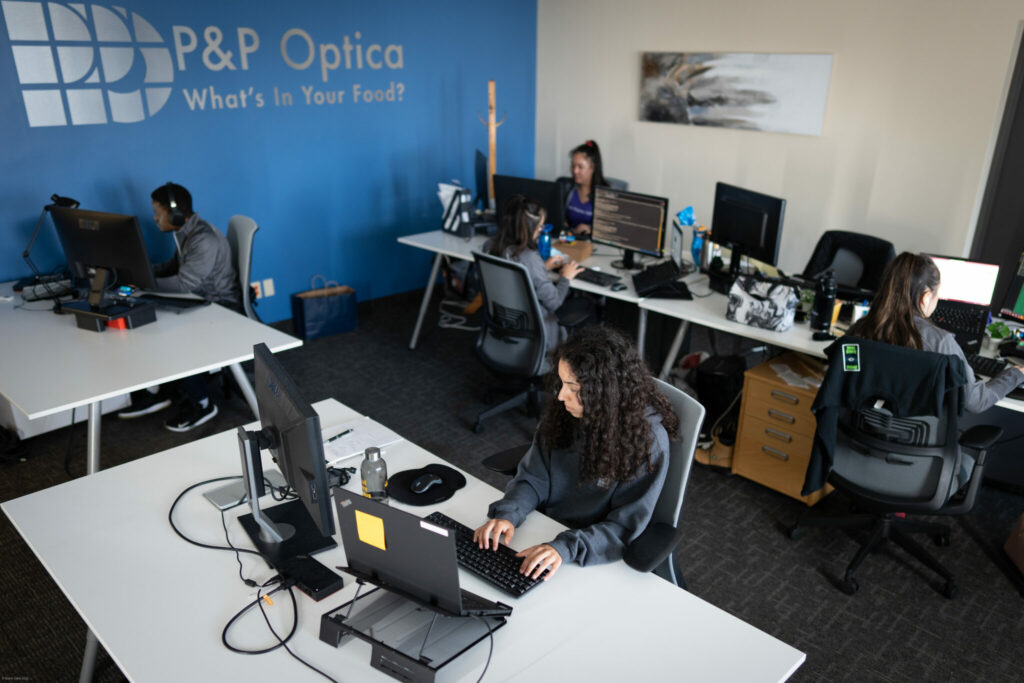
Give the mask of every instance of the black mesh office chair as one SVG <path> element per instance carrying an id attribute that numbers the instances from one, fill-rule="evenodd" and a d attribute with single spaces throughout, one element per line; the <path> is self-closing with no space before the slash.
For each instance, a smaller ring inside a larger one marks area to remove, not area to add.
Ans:
<path id="1" fill-rule="evenodd" d="M 477 355 L 488 368 L 506 380 L 526 381 L 526 388 L 512 397 L 480 413 L 472 429 L 479 433 L 483 427 L 483 420 L 525 404 L 529 414 L 538 414 L 543 378 L 549 367 L 546 357 L 546 337 L 540 305 L 528 273 L 523 265 L 495 256 L 473 252 L 480 275 L 484 320 L 475 347 Z"/>
<path id="2" fill-rule="evenodd" d="M 833 270 L 836 274 L 837 285 L 873 291 L 877 290 L 886 265 L 896 256 L 892 243 L 873 236 L 844 231 L 826 231 L 819 240 L 803 272 L 803 278 L 814 279 L 824 271 Z"/>
<path id="3" fill-rule="evenodd" d="M 679 422 L 678 437 L 670 442 L 669 466 L 665 482 L 651 519 L 643 533 L 627 547 L 623 558 L 627 565 L 641 572 L 652 572 L 682 588 L 686 587 L 675 552 L 681 536 L 680 520 L 682 506 L 700 430 L 705 414 L 705 407 L 681 390 L 670 384 L 655 378 L 655 383 L 671 404 Z M 510 476 L 515 474 L 518 464 L 531 445 L 522 444 L 483 459 L 482 464 L 493 470 Z"/>
<path id="4" fill-rule="evenodd" d="M 977 426 L 960 435 L 958 426 L 964 374 L 959 358 L 845 337 L 828 348 L 829 368 L 813 408 L 819 421 L 815 438 L 832 445 L 833 462 L 828 481 L 851 500 L 858 513 L 839 517 L 803 516 L 789 529 L 790 538 L 797 538 L 804 527 L 830 527 L 867 531 L 867 536 L 836 586 L 851 596 L 859 589 L 854 573 L 868 554 L 889 539 L 944 579 L 937 590 L 951 599 L 958 591 L 953 575 L 909 533 L 927 533 L 938 546 L 949 545 L 949 526 L 912 519 L 905 515 L 960 515 L 972 509 L 983 475 L 986 451 L 1003 433 L 998 427 Z M 873 367 L 897 368 L 909 391 L 925 391 L 937 377 L 941 404 L 929 414 L 911 416 L 895 414 L 891 377 L 877 382 L 877 386 L 855 385 Z M 842 396 L 831 430 L 824 415 L 823 396 Z M 854 342 L 858 347 L 856 364 L 844 356 L 844 347 Z M 959 479 L 961 469 L 971 471 L 966 483 Z M 970 454 L 976 459 L 972 470 L 964 455 Z"/>

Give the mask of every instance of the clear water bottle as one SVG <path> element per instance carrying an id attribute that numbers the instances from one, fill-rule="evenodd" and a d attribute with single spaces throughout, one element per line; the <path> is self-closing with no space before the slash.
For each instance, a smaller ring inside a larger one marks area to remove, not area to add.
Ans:
<path id="1" fill-rule="evenodd" d="M 551 224 L 545 224 L 539 237 L 538 244 L 538 250 L 542 260 L 546 261 L 551 255 L 551 247 L 553 227 Z"/>
<path id="2" fill-rule="evenodd" d="M 363 496 L 379 502 L 387 502 L 387 471 L 386 464 L 381 456 L 380 449 L 376 447 L 367 447 L 365 451 L 363 460 L 360 467 L 362 490 Z"/>

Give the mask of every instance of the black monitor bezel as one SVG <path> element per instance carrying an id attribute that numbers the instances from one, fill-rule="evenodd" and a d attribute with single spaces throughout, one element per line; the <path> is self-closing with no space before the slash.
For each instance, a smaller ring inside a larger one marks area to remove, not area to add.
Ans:
<path id="1" fill-rule="evenodd" d="M 1015 270 L 1011 275 L 1008 283 L 1001 299 L 997 315 L 1004 320 L 1009 320 L 1020 323 L 1024 323 L 1024 314 L 1018 314 L 1013 311 L 1013 306 L 1010 304 L 1011 295 L 1015 301 L 1020 294 L 1021 289 L 1024 288 L 1024 256 L 1024 252 L 1022 252 L 1017 262 Z M 1016 296 L 1012 295 L 1016 291 Z"/>
<path id="2" fill-rule="evenodd" d="M 669 202 L 668 198 L 618 189 L 607 186 L 593 187 L 593 195 L 592 200 L 594 208 L 595 219 L 591 226 L 591 238 L 593 242 L 622 249 L 626 252 L 631 252 L 643 254 L 659 258 L 663 256 L 665 250 L 669 209 Z M 601 238 L 594 226 L 598 212 L 598 193 L 614 193 L 617 196 L 627 196 L 663 202 L 662 220 L 659 230 L 657 249 L 653 251 L 613 240 Z"/>
<path id="3" fill-rule="evenodd" d="M 546 223 L 552 224 L 557 232 L 565 225 L 565 198 L 561 184 L 556 181 L 550 181 L 514 176 L 495 174 L 493 178 L 494 184 L 496 218 L 500 224 L 502 217 L 503 204 L 512 196 L 516 194 L 521 194 L 541 205 L 546 210 Z"/>
<path id="4" fill-rule="evenodd" d="M 721 182 L 717 182 L 712 216 L 711 235 L 712 242 L 734 250 L 738 249 L 745 256 L 773 266 L 777 266 L 786 204 L 786 199 L 780 198 Z M 765 246 L 759 245 L 753 246 L 720 238 L 725 229 L 721 222 L 720 205 L 727 201 L 751 206 L 764 212 L 767 216 Z"/>

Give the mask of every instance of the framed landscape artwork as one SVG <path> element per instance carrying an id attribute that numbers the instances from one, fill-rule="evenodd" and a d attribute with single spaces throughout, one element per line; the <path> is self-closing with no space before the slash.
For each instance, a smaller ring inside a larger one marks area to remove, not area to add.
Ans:
<path id="1" fill-rule="evenodd" d="M 641 58 L 640 120 L 812 135 L 822 133 L 833 55 L 821 54 L 724 53 L 694 52 L 690 53 L 644 52 Z"/>

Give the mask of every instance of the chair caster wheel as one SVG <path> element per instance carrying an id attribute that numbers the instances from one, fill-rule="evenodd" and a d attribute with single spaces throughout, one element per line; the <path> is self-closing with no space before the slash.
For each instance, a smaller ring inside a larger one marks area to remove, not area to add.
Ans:
<path id="1" fill-rule="evenodd" d="M 788 537 L 793 540 L 798 540 L 803 534 L 803 528 L 796 524 L 794 524 L 788 528 L 787 533 Z"/>
<path id="2" fill-rule="evenodd" d="M 955 584 L 951 582 L 947 582 L 944 586 L 941 592 L 947 599 L 953 599 L 957 597 L 959 593 L 959 588 Z"/>
<path id="3" fill-rule="evenodd" d="M 943 532 L 933 535 L 933 541 L 936 546 L 943 547 L 948 547 L 950 544 L 950 535 L 948 531 L 947 532 Z"/>
<path id="4" fill-rule="evenodd" d="M 483 427 L 482 423 L 478 421 L 473 425 L 472 430 L 474 433 L 478 434 L 482 432 L 483 431 Z"/>
<path id="5" fill-rule="evenodd" d="M 848 595 L 853 595 L 859 590 L 859 585 L 853 577 L 847 577 L 838 583 L 837 587 L 843 592 Z"/>

